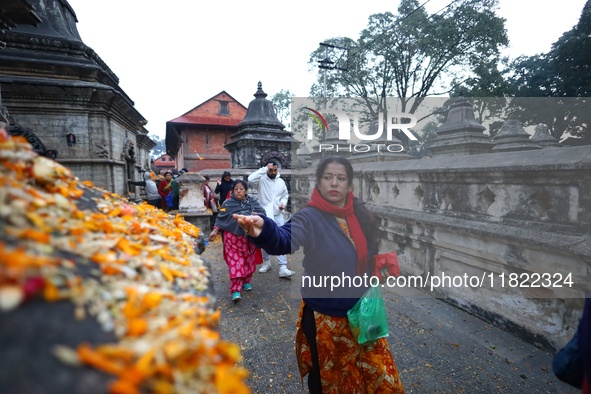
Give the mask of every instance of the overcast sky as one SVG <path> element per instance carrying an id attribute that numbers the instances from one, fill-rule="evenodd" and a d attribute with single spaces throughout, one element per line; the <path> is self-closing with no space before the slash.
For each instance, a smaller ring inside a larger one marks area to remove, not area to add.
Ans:
<path id="1" fill-rule="evenodd" d="M 396 12 L 397 1 L 366 0 L 352 3 L 325 1 L 260 1 L 254 2 L 238 1 L 209 2 L 190 0 L 169 0 L 165 2 L 152 0 L 68 0 L 78 16 L 78 30 L 85 44 L 94 49 L 120 79 L 120 85 L 135 103 L 137 109 L 149 122 L 146 127 L 151 133 L 165 136 L 165 122 L 179 116 L 223 90 L 247 107 L 260 79 L 268 95 L 284 90 L 306 97 L 315 78 L 307 63 L 310 55 L 324 39 L 337 36 L 345 36 L 356 39 L 372 14 L 389 11 Z M 500 0 L 499 16 L 505 17 L 510 46 L 504 54 L 513 57 L 546 52 L 559 37 L 577 23 L 586 0 L 564 0 L 559 2 L 544 0 Z M 451 0 L 430 0 L 426 10 L 432 14 L 447 5 Z"/>

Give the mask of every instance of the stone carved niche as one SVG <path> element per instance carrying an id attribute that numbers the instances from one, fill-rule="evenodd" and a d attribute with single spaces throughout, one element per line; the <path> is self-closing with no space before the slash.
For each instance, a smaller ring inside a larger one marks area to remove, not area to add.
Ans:
<path id="1" fill-rule="evenodd" d="M 413 194 L 416 204 L 416 206 L 420 208 L 424 194 L 424 190 L 422 189 L 420 185 L 414 189 Z"/>
<path id="2" fill-rule="evenodd" d="M 108 143 L 103 140 L 98 142 L 94 143 L 95 147 L 95 153 L 98 157 L 103 158 L 109 158 L 109 156 Z"/>
<path id="3" fill-rule="evenodd" d="M 44 145 L 41 141 L 31 129 L 23 127 L 18 125 L 14 125 L 7 128 L 8 133 L 12 136 L 21 136 L 25 138 L 31 145 L 34 152 L 38 153 L 39 155 L 46 156 L 46 149 Z"/>
<path id="4" fill-rule="evenodd" d="M 400 192 L 399 187 L 398 189 L 397 185 L 394 185 L 392 188 L 392 194 L 394 197 L 394 201 L 399 196 Z"/>
<path id="5" fill-rule="evenodd" d="M 373 177 L 371 176 L 367 176 L 365 180 L 366 185 L 367 189 L 367 202 L 371 202 L 375 201 L 381 191 L 377 183 Z"/>
<path id="6" fill-rule="evenodd" d="M 452 204 L 453 204 L 457 196 L 457 194 L 452 188 L 448 186 L 443 193 L 443 201 L 441 205 L 441 209 L 446 210 L 450 210 L 453 208 Z"/>
<path id="7" fill-rule="evenodd" d="M 265 166 L 269 161 L 274 160 L 280 164 L 280 168 L 285 169 L 289 167 L 289 162 L 285 156 L 279 152 L 275 151 L 273 151 L 266 153 L 261 159 L 261 167 Z"/>
<path id="8" fill-rule="evenodd" d="M 478 202 L 480 210 L 486 213 L 491 205 L 495 202 L 496 198 L 496 194 L 490 190 L 489 186 L 485 186 L 485 188 L 478 193 Z"/>
<path id="9" fill-rule="evenodd" d="M 547 192 L 545 188 L 542 188 L 536 193 L 530 196 L 530 203 L 532 207 L 536 213 L 540 218 L 544 216 L 546 212 L 553 208 L 554 206 L 555 199 Z"/>
<path id="10" fill-rule="evenodd" d="M 121 153 L 122 160 L 125 160 L 135 162 L 136 160 L 135 146 L 134 142 L 129 139 L 126 139 L 124 143 L 122 154 Z"/>

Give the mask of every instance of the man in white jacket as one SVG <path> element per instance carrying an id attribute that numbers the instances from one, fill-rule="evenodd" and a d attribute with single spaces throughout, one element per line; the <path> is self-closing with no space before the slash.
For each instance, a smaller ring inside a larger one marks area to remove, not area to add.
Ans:
<path id="1" fill-rule="evenodd" d="M 282 212 L 285 208 L 289 197 L 287 188 L 283 180 L 278 173 L 278 166 L 276 162 L 272 161 L 266 166 L 259 169 L 248 177 L 249 182 L 257 183 L 258 193 L 257 197 L 265 209 L 267 217 L 272 218 L 280 226 L 284 224 Z M 287 259 L 285 255 L 277 256 L 279 263 L 279 277 L 290 277 L 296 273 L 287 268 Z M 263 263 L 259 271 L 261 273 L 265 273 L 271 269 L 270 255 L 265 252 L 267 251 L 262 250 L 263 258 Z"/>

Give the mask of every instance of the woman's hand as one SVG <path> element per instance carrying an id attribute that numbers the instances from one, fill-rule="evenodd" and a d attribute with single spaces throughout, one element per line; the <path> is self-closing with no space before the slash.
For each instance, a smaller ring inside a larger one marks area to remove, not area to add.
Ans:
<path id="1" fill-rule="evenodd" d="M 263 228 L 264 220 L 261 216 L 256 215 L 250 216 L 240 215 L 234 214 L 233 217 L 237 221 L 239 225 L 245 232 L 249 237 L 255 238 L 259 236 Z"/>
<path id="2" fill-rule="evenodd" d="M 217 178 L 216 180 L 218 185 L 221 185 L 222 181 L 221 182 L 221 178 Z"/>
<path id="3" fill-rule="evenodd" d="M 382 269 L 384 270 L 380 271 L 380 284 L 385 284 L 389 276 L 394 276 L 389 273 L 388 269 Z"/>
<path id="4" fill-rule="evenodd" d="M 212 242 L 217 237 L 219 230 L 218 232 L 218 228 L 214 228 L 212 232 L 210 234 L 208 238 L 208 242 Z"/>

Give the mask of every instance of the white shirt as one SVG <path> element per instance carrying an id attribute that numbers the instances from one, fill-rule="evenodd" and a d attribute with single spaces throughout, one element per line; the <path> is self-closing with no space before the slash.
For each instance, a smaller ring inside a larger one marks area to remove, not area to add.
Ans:
<path id="1" fill-rule="evenodd" d="M 267 174 L 268 167 L 264 166 L 247 177 L 249 182 L 258 183 L 258 193 L 257 197 L 264 208 L 268 217 L 272 218 L 276 215 L 281 214 L 282 210 L 278 209 L 280 205 L 286 205 L 289 197 L 288 191 L 284 181 L 278 173 L 275 179 L 271 179 Z"/>

